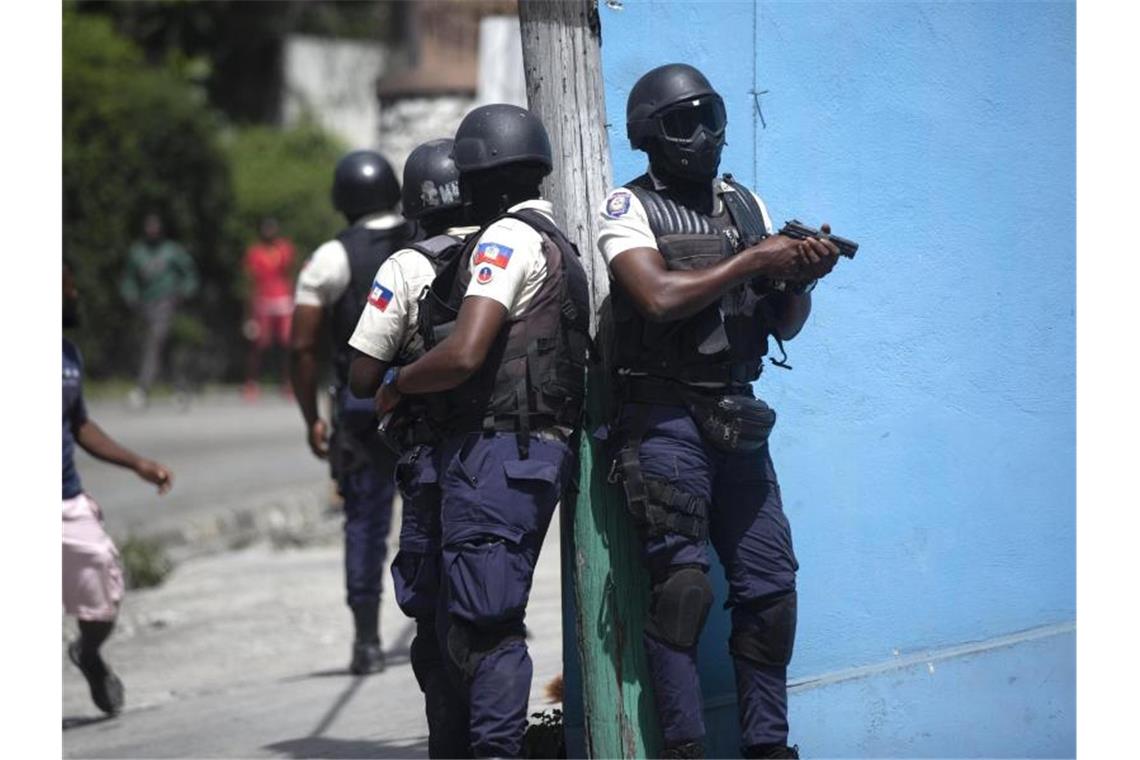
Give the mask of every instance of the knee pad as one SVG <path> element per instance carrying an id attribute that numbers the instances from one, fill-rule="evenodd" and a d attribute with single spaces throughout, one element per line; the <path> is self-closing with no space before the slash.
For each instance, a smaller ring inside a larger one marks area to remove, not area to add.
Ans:
<path id="1" fill-rule="evenodd" d="M 467 680 L 473 677 L 483 659 L 495 650 L 517 641 L 525 641 L 525 627 L 521 621 L 510 621 L 489 626 L 477 627 L 465 620 L 452 616 L 451 623 L 447 637 L 448 656 Z"/>
<path id="2" fill-rule="evenodd" d="M 785 594 L 749 603 L 745 606 L 750 621 L 733 629 L 729 641 L 729 648 L 732 655 L 760 665 L 785 666 L 790 663 L 793 651 L 797 616 L 797 595 L 794 590 Z"/>
<path id="3" fill-rule="evenodd" d="M 650 611 L 645 628 L 646 633 L 663 642 L 682 649 L 692 647 L 698 640 L 713 602 L 713 593 L 705 571 L 701 567 L 689 565 L 672 569 L 664 581 L 654 587 L 651 599 Z"/>

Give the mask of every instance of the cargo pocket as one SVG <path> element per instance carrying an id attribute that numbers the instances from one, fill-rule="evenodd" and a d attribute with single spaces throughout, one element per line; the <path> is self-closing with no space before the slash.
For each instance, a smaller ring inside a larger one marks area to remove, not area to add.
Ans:
<path id="1" fill-rule="evenodd" d="M 476 625 L 489 625 L 522 618 L 529 594 L 533 573 L 533 561 L 522 545 L 523 532 L 503 525 L 466 526 L 449 539 L 443 550 L 449 590 L 448 612 Z"/>
<path id="2" fill-rule="evenodd" d="M 439 566 L 440 556 L 438 551 L 416 551 L 402 548 L 397 554 L 391 566 L 394 596 L 398 606 L 405 615 L 412 618 L 422 618 L 434 616 L 439 589 Z"/>

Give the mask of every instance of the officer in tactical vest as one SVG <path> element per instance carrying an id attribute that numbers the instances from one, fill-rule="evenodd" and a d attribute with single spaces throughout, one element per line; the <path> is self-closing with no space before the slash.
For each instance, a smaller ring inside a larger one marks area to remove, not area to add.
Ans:
<path id="1" fill-rule="evenodd" d="M 551 204 L 540 199 L 539 184 L 552 168 L 551 146 L 543 123 L 527 110 L 504 103 L 476 108 L 460 123 L 452 154 L 460 173 L 460 193 L 480 231 L 468 238 L 453 270 L 443 270 L 420 305 L 419 317 L 428 353 L 413 363 L 388 370 L 377 398 L 382 409 L 393 409 L 402 397 L 441 393 L 445 403 L 435 418 L 444 430 L 437 467 L 441 497 L 441 533 L 447 617 L 444 649 L 461 676 L 468 696 L 470 749 L 475 757 L 517 757 L 521 751 L 532 672 L 523 622 L 536 561 L 554 509 L 572 479 L 576 458 L 569 442 L 579 424 L 583 399 L 588 325 L 587 281 L 576 250 L 554 223 Z"/>
<path id="2" fill-rule="evenodd" d="M 725 567 L 732 624 L 729 646 L 737 682 L 744 757 L 798 757 L 796 748 L 787 746 L 786 669 L 792 654 L 796 620 L 795 555 L 766 438 L 776 416 L 750 388 L 760 374 L 769 335 L 781 343 L 796 336 L 810 312 L 809 284 L 830 272 L 838 249 L 826 239 L 793 240 L 773 233 L 769 214 L 760 199 L 729 176 L 717 177 L 727 122 L 722 99 L 697 69 L 676 63 L 653 69 L 638 80 L 628 96 L 627 128 L 632 147 L 649 154 L 648 172 L 609 193 L 602 207 L 598 246 L 610 269 L 613 288 L 597 336 L 618 392 L 619 407 L 609 435 L 614 454 L 611 479 L 621 482 L 641 536 L 652 585 L 650 611 L 643 637 L 664 737 L 663 757 L 703 757 L 704 726 L 695 649 L 714 597 L 708 577 L 710 541 Z"/>
<path id="3" fill-rule="evenodd" d="M 437 445 L 440 437 L 422 397 L 410 397 L 383 420 L 388 443 L 401 452 L 395 476 L 403 498 L 399 551 L 391 566 L 395 598 L 403 613 L 416 620 L 416 635 L 410 647 L 410 662 L 424 697 L 429 732 L 428 751 L 430 757 L 465 757 L 469 755 L 467 705 L 456 674 L 450 674 L 443 645 L 437 632 L 437 621 L 448 614 L 439 587 L 441 567 L 440 498 Z M 424 342 L 418 331 L 419 298 L 437 276 L 461 252 L 464 239 L 478 228 L 464 226 L 464 207 L 460 199 L 457 169 L 451 157 L 453 140 L 440 138 L 418 146 L 409 156 L 403 169 L 403 215 L 419 224 L 426 238 L 394 253 L 378 268 L 370 296 L 349 343 L 360 352 L 351 365 L 350 386 L 354 396 L 372 399 L 389 367 L 408 364 L 424 354 Z"/>
<path id="4" fill-rule="evenodd" d="M 355 632 L 350 669 L 356 675 L 383 670 L 384 658 L 379 639 L 379 604 L 395 486 L 393 480 L 394 457 L 378 442 L 371 398 L 355 399 L 347 386 L 352 350 L 347 344 L 369 296 L 375 273 L 384 260 L 415 236 L 417 228 L 399 216 L 400 188 L 390 164 L 374 151 L 353 151 L 342 158 L 336 166 L 332 191 L 333 204 L 345 217 L 349 226 L 314 252 L 298 275 L 291 338 L 291 373 L 294 392 L 305 421 L 308 445 L 316 457 L 330 460 L 332 475 L 344 500 L 347 602 L 353 613 Z M 331 326 L 334 374 L 332 436 L 317 411 L 317 347 L 325 324 Z"/>

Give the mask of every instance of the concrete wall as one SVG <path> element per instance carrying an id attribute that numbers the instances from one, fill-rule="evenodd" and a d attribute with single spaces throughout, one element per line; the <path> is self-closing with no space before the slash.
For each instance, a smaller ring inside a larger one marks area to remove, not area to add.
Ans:
<path id="1" fill-rule="evenodd" d="M 387 66 L 390 51 L 384 46 L 376 43 L 295 35 L 286 39 L 284 61 L 285 96 L 284 120 L 287 125 L 295 123 L 307 114 L 346 143 L 352 149 L 376 147 L 378 135 L 378 108 L 375 95 L 375 83 Z"/>
<path id="2" fill-rule="evenodd" d="M 1072 756 L 1075 752 L 1075 417 L 1074 413 L 1075 15 L 1073 3 L 674 3 L 600 2 L 607 108 L 616 180 L 627 181 L 643 171 L 643 156 L 630 150 L 624 133 L 626 96 L 635 79 L 653 66 L 680 60 L 700 67 L 725 97 L 730 123 L 723 168 L 759 190 L 777 220 L 830 221 L 836 232 L 862 243 L 856 261 L 844 261 L 817 290 L 811 322 L 789 348 L 791 373 L 770 366 L 756 387 L 780 414 L 772 445 L 801 565 L 799 635 L 793 665 L 792 740 L 815 756 Z M 700 645 L 712 752 L 734 753 L 736 736 L 731 669 L 726 655 L 727 619 L 722 613 L 708 627 Z"/>

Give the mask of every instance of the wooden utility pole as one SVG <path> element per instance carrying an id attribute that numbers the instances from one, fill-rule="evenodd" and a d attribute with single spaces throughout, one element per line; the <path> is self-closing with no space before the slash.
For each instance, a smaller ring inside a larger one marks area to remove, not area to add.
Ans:
<path id="1" fill-rule="evenodd" d="M 581 446 L 580 495 L 575 505 L 562 504 L 563 606 L 574 608 L 573 638 L 564 634 L 564 663 L 568 697 L 579 682 L 572 665 L 580 663 L 580 685 L 584 715 L 584 750 L 589 757 L 624 758 L 655 756 L 659 734 L 641 638 L 648 602 L 648 578 L 640 559 L 640 548 L 620 490 L 606 482 L 607 465 L 590 432 L 601 423 L 608 382 L 600 371 L 590 371 L 588 413 Z M 596 248 L 597 214 L 611 180 L 600 57 L 600 24 L 595 0 L 519 0 L 525 74 L 529 107 L 541 118 L 551 138 L 555 168 L 543 187 L 565 232 L 578 245 L 591 286 L 592 316 L 608 293 L 608 269 Z"/>

